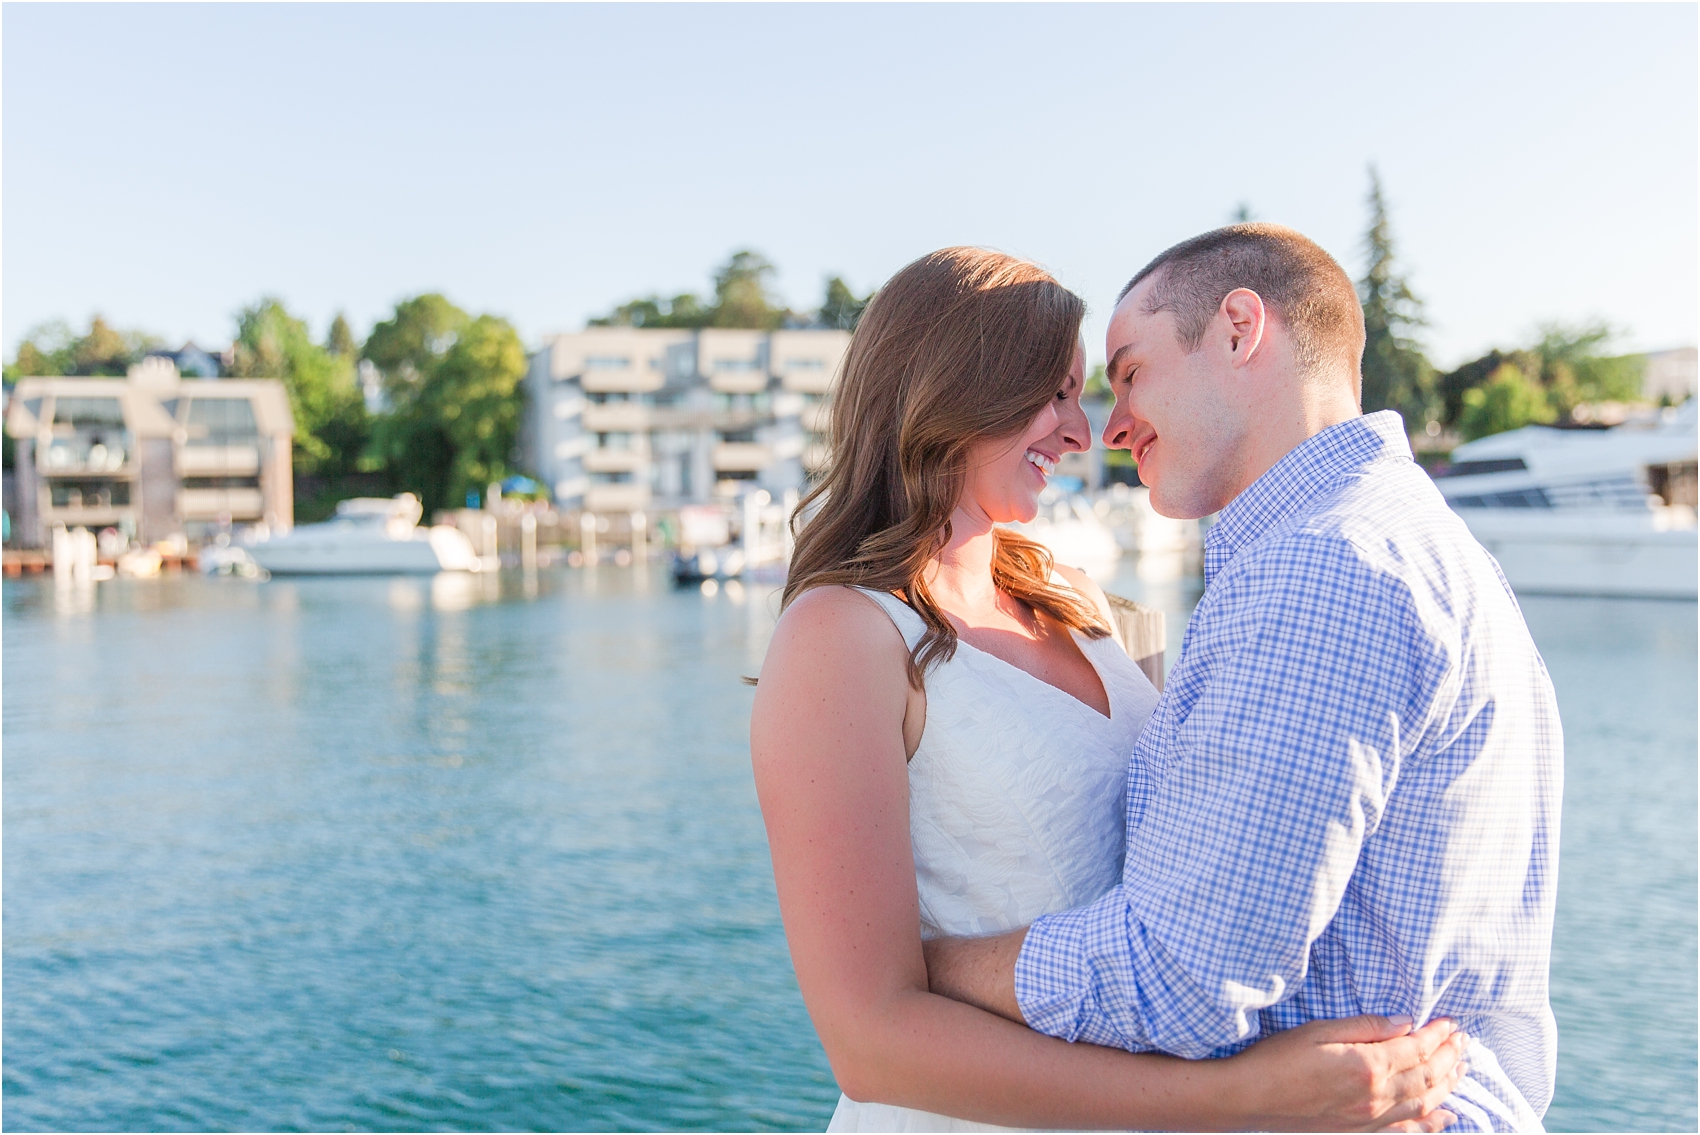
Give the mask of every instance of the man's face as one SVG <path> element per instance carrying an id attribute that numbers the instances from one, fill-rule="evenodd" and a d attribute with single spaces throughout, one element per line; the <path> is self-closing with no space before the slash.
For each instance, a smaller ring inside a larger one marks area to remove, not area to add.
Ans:
<path id="1" fill-rule="evenodd" d="M 1240 410 L 1229 396 L 1233 375 L 1214 347 L 1215 320 L 1198 350 L 1188 354 L 1176 336 L 1174 315 L 1166 310 L 1148 315 L 1143 306 L 1155 276 L 1144 281 L 1119 303 L 1112 316 L 1107 335 L 1108 378 L 1116 401 L 1102 437 L 1107 447 L 1130 450 L 1143 483 L 1150 488 L 1153 509 L 1173 518 L 1196 518 L 1218 510 L 1231 500 L 1239 488 L 1237 473 L 1244 427 Z"/>

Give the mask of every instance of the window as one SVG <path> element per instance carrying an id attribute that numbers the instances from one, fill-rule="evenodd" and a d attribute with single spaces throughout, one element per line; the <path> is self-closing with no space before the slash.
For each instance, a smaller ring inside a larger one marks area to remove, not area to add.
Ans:
<path id="1" fill-rule="evenodd" d="M 817 358 L 796 358 L 785 360 L 785 369 L 792 371 L 803 370 L 825 370 L 825 361 Z"/>
<path id="2" fill-rule="evenodd" d="M 1435 474 L 1436 478 L 1482 475 L 1494 473 L 1526 470 L 1527 466 L 1522 458 L 1509 458 L 1459 462 L 1443 468 Z"/>
<path id="3" fill-rule="evenodd" d="M 590 482 L 598 484 L 623 484 L 632 482 L 633 476 L 630 471 L 612 471 L 610 472 L 594 472 L 589 475 Z"/>
<path id="4" fill-rule="evenodd" d="M 255 441 L 258 437 L 258 429 L 251 402 L 246 398 L 212 398 L 200 396 L 191 398 L 186 421 L 186 430 L 190 445 L 225 445 Z"/>
<path id="5" fill-rule="evenodd" d="M 756 439 L 754 428 L 743 429 L 722 431 L 721 435 L 724 442 L 731 443 L 754 443 Z"/>
<path id="6" fill-rule="evenodd" d="M 53 480 L 50 489 L 52 507 L 72 509 L 106 509 L 116 507 L 127 507 L 130 503 L 130 484 L 125 481 L 89 481 Z"/>
<path id="7" fill-rule="evenodd" d="M 259 479 L 255 476 L 210 476 L 208 477 L 184 477 L 182 483 L 182 487 L 189 490 L 204 489 L 216 490 L 237 489 L 259 489 Z"/>
<path id="8" fill-rule="evenodd" d="M 117 471 L 123 466 L 132 447 L 130 434 L 126 427 L 121 402 L 118 398 L 80 397 L 58 397 L 55 404 L 53 436 L 44 457 L 46 466 L 52 470 L 102 472 Z"/>
<path id="9" fill-rule="evenodd" d="M 597 448 L 603 450 L 627 451 L 633 448 L 633 436 L 632 432 L 616 431 L 597 433 Z"/>
<path id="10" fill-rule="evenodd" d="M 70 425 L 74 429 L 102 429 L 121 430 L 125 428 L 125 421 L 119 398 L 61 397 L 56 400 L 55 419 L 57 423 Z"/>
<path id="11" fill-rule="evenodd" d="M 629 369 L 631 365 L 631 358 L 622 356 L 592 356 L 586 358 L 585 363 L 586 369 L 603 370 L 618 370 Z"/>
<path id="12" fill-rule="evenodd" d="M 760 369 L 760 361 L 753 359 L 715 359 L 712 363 L 712 369 L 718 372 L 754 372 Z"/>

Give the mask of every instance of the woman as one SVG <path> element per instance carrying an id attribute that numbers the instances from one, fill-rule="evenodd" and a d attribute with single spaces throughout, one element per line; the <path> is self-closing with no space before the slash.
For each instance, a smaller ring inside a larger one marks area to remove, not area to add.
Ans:
<path id="1" fill-rule="evenodd" d="M 1120 879 L 1126 762 L 1158 694 L 1107 633 L 1113 618 L 1102 592 L 1077 571 L 1055 570 L 1043 548 L 994 525 L 1032 518 L 1047 477 L 1062 454 L 1091 444 L 1082 409 L 1081 301 L 1032 264 L 980 249 L 936 252 L 902 269 L 872 300 L 855 333 L 833 404 L 831 469 L 804 505 L 816 511 L 799 532 L 778 624 L 759 681 L 752 721 L 752 756 L 784 920 L 801 991 L 843 1091 L 831 1130 L 952 1130 L 996 1122 L 1055 1128 L 1238 1129 L 1267 1128 L 1439 1130 L 1452 1117 L 1434 1109 L 1462 1073 L 1449 1024 L 1435 1023 L 1412 1035 L 1378 1017 L 1315 1023 L 1266 1040 L 1227 1060 L 1194 1062 L 1065 1043 L 928 991 L 922 938 L 998 933 L 1097 898 Z"/>

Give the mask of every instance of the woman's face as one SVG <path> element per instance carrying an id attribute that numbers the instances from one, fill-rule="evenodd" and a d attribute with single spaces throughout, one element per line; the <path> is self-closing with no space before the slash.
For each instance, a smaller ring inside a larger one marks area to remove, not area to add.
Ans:
<path id="1" fill-rule="evenodd" d="M 967 480 L 959 507 L 983 516 L 992 523 L 1031 521 L 1038 513 L 1038 498 L 1063 453 L 1089 449 L 1091 428 L 1079 401 L 1084 382 L 1084 350 L 1078 348 L 1069 371 L 1055 395 L 1021 434 L 1013 438 L 980 442 L 969 450 Z"/>

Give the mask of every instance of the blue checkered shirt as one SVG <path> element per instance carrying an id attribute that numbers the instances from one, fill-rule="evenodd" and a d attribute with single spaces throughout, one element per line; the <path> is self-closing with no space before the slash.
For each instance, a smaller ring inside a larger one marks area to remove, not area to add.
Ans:
<path id="1" fill-rule="evenodd" d="M 1382 412 L 1330 427 L 1293 450 L 1223 510 L 1205 543 L 1206 587 L 1159 705 L 1131 756 L 1124 881 L 1094 905 L 1042 918 L 1030 928 L 1015 970 L 1017 999 L 1032 1028 L 1066 1039 L 1198 1058 L 1231 1054 L 1259 1037 L 1315 1019 L 1373 1013 L 1455 1017 L 1473 1038 L 1470 1075 L 1448 1104 L 1464 1130 L 1537 1130 L 1553 1092 L 1557 1033 L 1547 994 L 1562 774 L 1562 736 L 1552 685 L 1502 573 L 1414 462 L 1397 413 Z"/>

